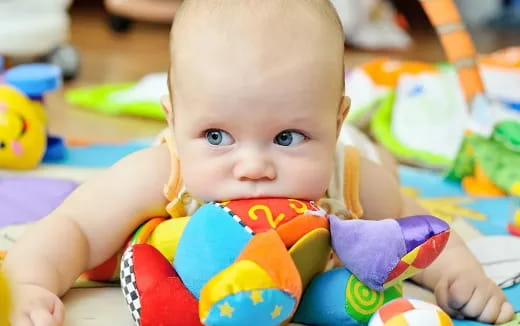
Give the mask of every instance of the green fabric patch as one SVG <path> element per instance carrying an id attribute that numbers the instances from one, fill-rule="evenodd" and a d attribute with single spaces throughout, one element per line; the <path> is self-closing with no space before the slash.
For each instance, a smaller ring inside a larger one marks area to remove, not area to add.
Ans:
<path id="1" fill-rule="evenodd" d="M 506 121 L 497 125 L 490 139 L 474 134 L 466 136 L 459 152 L 451 168 L 448 172 L 447 177 L 453 180 L 459 181 L 466 177 L 474 174 L 475 164 L 479 164 L 488 178 L 492 179 L 492 182 L 508 193 L 515 182 L 520 182 L 520 157 L 519 153 L 516 149 L 520 148 L 520 122 Z"/>
<path id="2" fill-rule="evenodd" d="M 367 324 L 374 313 L 382 306 L 386 303 L 402 296 L 403 291 L 401 282 L 389 288 L 382 292 L 373 290 L 361 282 L 356 276 L 352 274 L 347 282 L 346 291 L 346 298 L 345 307 L 347 314 L 360 323 Z"/>
<path id="3" fill-rule="evenodd" d="M 520 153 L 520 121 L 504 121 L 497 125 L 494 130 L 492 137 L 493 140 L 500 143 L 507 148 L 512 151 Z"/>
<path id="4" fill-rule="evenodd" d="M 330 240 L 330 232 L 321 228 L 312 231 L 304 236 L 290 248 L 289 252 L 300 274 L 303 286 L 304 290 L 313 278 L 324 271 L 329 259 L 331 251 Z"/>

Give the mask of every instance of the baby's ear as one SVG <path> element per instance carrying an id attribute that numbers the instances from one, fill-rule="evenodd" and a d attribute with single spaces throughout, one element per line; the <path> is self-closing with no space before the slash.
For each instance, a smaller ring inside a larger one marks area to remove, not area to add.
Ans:
<path id="1" fill-rule="evenodd" d="M 173 111 L 173 105 L 171 101 L 171 99 L 169 95 L 163 95 L 161 98 L 161 105 L 166 117 L 168 124 L 171 125 L 173 124 L 173 120 L 174 116 Z"/>
<path id="2" fill-rule="evenodd" d="M 340 105 L 338 109 L 337 122 L 337 136 L 339 136 L 340 131 L 344 121 L 350 109 L 351 101 L 351 99 L 347 96 L 343 96 L 340 102 Z"/>

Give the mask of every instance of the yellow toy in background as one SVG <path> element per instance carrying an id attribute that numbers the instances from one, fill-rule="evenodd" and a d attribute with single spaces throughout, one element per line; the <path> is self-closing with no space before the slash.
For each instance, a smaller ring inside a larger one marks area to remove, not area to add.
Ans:
<path id="1" fill-rule="evenodd" d="M 30 169 L 36 167 L 41 161 L 46 149 L 47 141 L 45 126 L 46 120 L 44 109 L 40 103 L 31 100 L 13 87 L 6 85 L 0 85 L 0 168 L 11 169 Z"/>
<path id="2" fill-rule="evenodd" d="M 9 290 L 8 289 L 7 282 L 3 274 L 0 271 L 0 326 L 7 326 L 8 324 L 8 313 L 10 306 Z"/>

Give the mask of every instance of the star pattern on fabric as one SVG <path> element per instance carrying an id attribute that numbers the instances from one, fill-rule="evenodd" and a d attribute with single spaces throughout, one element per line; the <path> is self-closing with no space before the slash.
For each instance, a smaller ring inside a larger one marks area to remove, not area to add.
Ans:
<path id="1" fill-rule="evenodd" d="M 253 290 L 250 296 L 250 297 L 253 302 L 254 305 L 258 305 L 256 304 L 263 302 L 264 300 L 263 301 L 262 291 L 257 290 Z"/>
<path id="2" fill-rule="evenodd" d="M 419 199 L 418 198 L 418 202 L 435 216 L 439 217 L 449 223 L 451 223 L 455 217 L 470 218 L 476 220 L 486 220 L 487 216 L 479 212 L 465 207 L 460 204 L 462 203 L 472 201 L 464 198 L 458 198 L 443 197 L 439 198 Z"/>
<path id="3" fill-rule="evenodd" d="M 230 318 L 231 318 L 235 309 L 227 302 L 226 302 L 223 304 L 218 306 L 220 310 L 220 316 L 226 316 Z"/>
<path id="4" fill-rule="evenodd" d="M 274 309 L 271 313 L 272 320 L 273 319 L 274 319 L 280 316 L 283 308 L 282 306 L 276 305 Z"/>
<path id="5" fill-rule="evenodd" d="M 425 198 L 420 198 L 420 191 L 414 188 L 408 187 L 403 187 L 402 190 L 406 194 L 417 199 L 418 203 L 426 209 L 433 215 L 442 219 L 448 223 L 452 223 L 455 217 L 469 218 L 476 220 L 486 220 L 487 216 L 475 210 L 462 206 L 463 203 L 469 203 L 474 201 L 470 198 L 464 197 L 447 197 Z"/>

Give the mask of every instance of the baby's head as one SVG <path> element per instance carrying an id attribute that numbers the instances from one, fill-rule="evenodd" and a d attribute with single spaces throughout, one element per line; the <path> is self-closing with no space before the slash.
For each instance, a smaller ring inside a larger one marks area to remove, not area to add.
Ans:
<path id="1" fill-rule="evenodd" d="M 340 126 L 348 110 L 348 101 L 343 98 L 344 64 L 343 32 L 335 11 L 329 0 L 185 0 L 176 15 L 171 34 L 172 60 L 170 75 L 170 97 L 164 104 L 176 143 L 184 183 L 193 197 L 205 201 L 258 197 L 287 197 L 313 200 L 321 198 L 325 193 L 330 180 L 334 162 L 335 145 Z"/>

